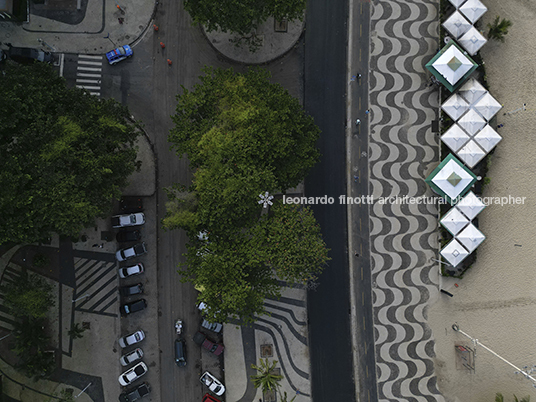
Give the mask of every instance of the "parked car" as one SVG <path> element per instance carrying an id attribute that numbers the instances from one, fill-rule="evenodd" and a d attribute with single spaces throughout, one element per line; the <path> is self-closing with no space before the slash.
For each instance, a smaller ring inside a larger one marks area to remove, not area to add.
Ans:
<path id="1" fill-rule="evenodd" d="M 147 306 L 147 301 L 144 299 L 140 299 L 135 301 L 121 305 L 120 308 L 121 315 L 124 316 L 137 312 L 144 310 Z"/>
<path id="2" fill-rule="evenodd" d="M 202 402 L 220 402 L 222 401 L 218 399 L 211 395 L 212 394 L 206 393 L 203 397 Z"/>
<path id="3" fill-rule="evenodd" d="M 132 276 L 140 274 L 144 272 L 144 267 L 142 263 L 140 263 L 135 265 L 126 267 L 119 268 L 118 271 L 120 278 L 124 279 L 129 277 Z"/>
<path id="4" fill-rule="evenodd" d="M 145 222 L 145 216 L 142 212 L 138 213 L 112 216 L 111 223 L 113 228 L 117 228 L 135 226 L 143 225 Z"/>
<path id="5" fill-rule="evenodd" d="M 224 349 L 223 345 L 216 343 L 212 342 L 211 340 L 206 337 L 206 335 L 201 332 L 197 331 L 193 338 L 194 342 L 210 352 L 218 356 L 224 351 Z"/>
<path id="6" fill-rule="evenodd" d="M 143 210 L 143 202 L 142 198 L 138 197 L 122 197 L 120 201 L 120 210 L 124 213 L 131 213 L 142 212 Z"/>
<path id="7" fill-rule="evenodd" d="M 220 396 L 225 392 L 225 388 L 221 381 L 220 381 L 207 371 L 200 377 L 200 381 L 209 388 L 209 390 L 218 396 Z"/>
<path id="8" fill-rule="evenodd" d="M 18 63 L 25 64 L 32 63 L 36 61 L 48 63 L 53 63 L 54 59 L 53 55 L 49 52 L 45 52 L 41 50 L 30 48 L 13 47 L 11 46 L 7 52 L 10 59 Z"/>
<path id="9" fill-rule="evenodd" d="M 145 334 L 143 330 L 139 330 L 133 333 L 132 333 L 120 338 L 118 342 L 122 349 L 132 345 L 133 345 L 142 341 L 145 339 Z"/>
<path id="10" fill-rule="evenodd" d="M 134 388 L 126 391 L 120 394 L 119 399 L 120 402 L 133 402 L 137 400 L 142 398 L 150 393 L 151 389 L 148 383 L 145 382 Z"/>
<path id="11" fill-rule="evenodd" d="M 180 339 L 176 339 L 175 342 L 175 361 L 178 367 L 182 367 L 186 366 L 187 362 L 186 361 L 186 348 L 184 340 Z"/>
<path id="12" fill-rule="evenodd" d="M 141 359 L 143 356 L 143 350 L 140 348 L 136 348 L 135 350 L 122 356 L 121 355 L 120 362 L 122 366 L 127 366 L 136 361 Z"/>
<path id="13" fill-rule="evenodd" d="M 120 292 L 121 296 L 125 297 L 134 296 L 132 295 L 142 294 L 144 290 L 143 284 L 142 283 L 138 283 L 134 285 L 124 286 L 120 287 Z"/>
<path id="14" fill-rule="evenodd" d="M 130 384 L 138 379 L 147 373 L 148 368 L 144 362 L 140 362 L 133 367 L 122 374 L 118 377 L 119 382 L 122 386 L 126 386 Z"/>
<path id="15" fill-rule="evenodd" d="M 116 236 L 116 240 L 119 242 L 130 242 L 137 241 L 141 240 L 141 233 L 138 229 L 133 231 L 120 231 Z"/>
<path id="16" fill-rule="evenodd" d="M 204 318 L 201 324 L 202 327 L 210 331 L 217 333 L 221 332 L 223 325 L 220 323 L 212 323 L 208 321 L 205 319 Z"/>
<path id="17" fill-rule="evenodd" d="M 124 45 L 106 53 L 106 56 L 110 65 L 112 65 L 132 56 L 133 52 L 130 46 L 128 45 Z"/>
<path id="18" fill-rule="evenodd" d="M 116 259 L 121 262 L 130 259 L 143 255 L 147 253 L 147 250 L 145 242 L 143 242 L 135 245 L 131 247 L 119 250 L 116 253 Z"/>

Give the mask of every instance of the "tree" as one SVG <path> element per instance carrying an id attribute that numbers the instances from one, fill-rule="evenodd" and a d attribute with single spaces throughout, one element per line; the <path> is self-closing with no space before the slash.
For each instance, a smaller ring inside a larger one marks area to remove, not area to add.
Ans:
<path id="1" fill-rule="evenodd" d="M 512 21 L 505 19 L 500 20 L 500 16 L 497 16 L 493 23 L 494 24 L 487 24 L 489 30 L 488 33 L 488 39 L 494 39 L 503 42 L 505 41 L 505 36 L 508 32 L 508 30 L 512 25 Z"/>
<path id="2" fill-rule="evenodd" d="M 42 63 L 24 66 L 7 63 L 0 77 L 0 183 L 2 190 L 0 197 L 0 210 L 3 222 L 0 228 L 0 244 L 9 241 L 18 242 L 35 242 L 47 237 L 51 231 L 68 236 L 77 236 L 82 228 L 92 223 L 97 216 L 105 216 L 111 209 L 111 201 L 120 196 L 120 189 L 127 185 L 127 177 L 140 165 L 136 160 L 137 153 L 134 143 L 138 134 L 136 123 L 131 123 L 128 110 L 113 100 L 99 99 L 79 89 L 68 89 L 63 78 L 57 76 L 52 67 Z"/>
<path id="3" fill-rule="evenodd" d="M 251 367 L 258 371 L 256 375 L 250 376 L 255 388 L 261 388 L 263 393 L 267 391 L 274 390 L 280 386 L 279 382 L 283 379 L 283 375 L 275 374 L 274 369 L 278 362 L 279 361 L 275 360 L 270 364 L 268 358 L 264 359 L 259 359 L 260 364 L 259 366 L 252 364 Z"/>
<path id="4" fill-rule="evenodd" d="M 220 29 L 225 32 L 229 31 L 238 33 L 244 35 L 249 33 L 265 21 L 268 17 L 272 16 L 279 20 L 294 20 L 303 18 L 306 4 L 306 0 L 268 0 L 264 1 L 250 0 L 233 0 L 217 2 L 210 0 L 185 0 L 184 7 L 190 14 L 195 23 L 199 23 L 206 26 L 209 31 Z"/>
<path id="5" fill-rule="evenodd" d="M 285 391 L 282 395 L 279 391 L 280 401 L 283 402 L 288 402 L 288 400 L 287 392 Z M 296 399 L 297 395 L 295 395 L 289 402 L 293 402 Z"/>
<path id="6" fill-rule="evenodd" d="M 68 335 L 74 339 L 78 339 L 83 337 L 83 334 L 86 330 L 86 328 L 81 327 L 79 323 L 75 323 L 68 332 Z"/>
<path id="7" fill-rule="evenodd" d="M 18 318 L 29 318 L 36 319 L 45 318 L 50 307 L 54 305 L 55 303 L 52 293 L 52 286 L 44 279 L 40 276 L 24 271 L 6 286 L 1 287 L 4 294 L 4 304 L 9 310 L 12 315 Z"/>
<path id="8" fill-rule="evenodd" d="M 260 192 L 283 190 L 298 184 L 320 156 L 314 145 L 320 133 L 310 116 L 306 115 L 296 99 L 292 98 L 280 85 L 268 83 L 269 74 L 259 69 L 250 70 L 244 75 L 228 70 L 207 68 L 192 92 L 185 90 L 178 98 L 177 112 L 172 118 L 175 123 L 169 138 L 179 156 L 186 154 L 195 170 L 190 188 L 179 184 L 166 189 L 170 200 L 167 204 L 167 213 L 163 223 L 166 229 L 180 228 L 187 231 L 190 241 L 187 246 L 186 261 L 181 272 L 184 281 L 191 281 L 204 290 L 198 298 L 208 305 L 206 314 L 209 319 L 226 322 L 234 318 L 249 322 L 255 320 L 255 315 L 264 313 L 264 298 L 280 297 L 279 279 L 301 284 L 315 279 L 328 259 L 328 251 L 321 237 L 319 228 L 310 209 L 275 202 L 269 214 L 261 215 L 263 208 L 258 202 Z"/>

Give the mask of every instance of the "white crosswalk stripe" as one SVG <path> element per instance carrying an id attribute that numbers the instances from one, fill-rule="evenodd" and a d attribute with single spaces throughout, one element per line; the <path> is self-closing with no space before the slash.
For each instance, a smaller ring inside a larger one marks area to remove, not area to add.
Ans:
<path id="1" fill-rule="evenodd" d="M 79 54 L 78 59 L 76 85 L 77 88 L 82 88 L 88 90 L 91 95 L 100 96 L 102 69 L 103 56 L 95 55 L 85 55 Z"/>

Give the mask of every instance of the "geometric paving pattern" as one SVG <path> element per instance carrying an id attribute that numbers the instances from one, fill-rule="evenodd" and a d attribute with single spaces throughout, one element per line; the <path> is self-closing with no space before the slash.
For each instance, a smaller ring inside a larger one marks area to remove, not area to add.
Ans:
<path id="1" fill-rule="evenodd" d="M 415 197 L 430 195 L 424 180 L 427 171 L 439 162 L 439 140 L 431 131 L 431 121 L 435 120 L 438 107 L 438 91 L 428 87 L 428 79 L 424 65 L 437 53 L 438 27 L 438 1 L 415 0 L 401 1 L 388 0 L 374 3 L 371 25 L 372 48 L 371 53 L 370 103 L 371 107 L 369 168 L 370 176 L 370 194 L 373 198 L 402 196 Z M 438 279 L 437 264 L 431 261 L 437 254 L 437 204 L 384 204 L 374 203 L 370 209 L 370 233 L 373 288 L 373 306 L 378 393 L 380 401 L 445 401 L 437 388 L 433 362 L 434 340 L 426 319 L 426 310 L 430 296 L 438 293 Z"/>
<path id="2" fill-rule="evenodd" d="M 80 300 L 76 302 L 75 310 L 85 312 L 116 317 L 117 313 L 118 292 L 117 285 L 118 282 L 117 265 L 116 261 L 105 261 L 94 259 L 78 257 L 74 256 L 74 261 L 76 285 L 74 300 L 89 294 L 89 297 Z"/>

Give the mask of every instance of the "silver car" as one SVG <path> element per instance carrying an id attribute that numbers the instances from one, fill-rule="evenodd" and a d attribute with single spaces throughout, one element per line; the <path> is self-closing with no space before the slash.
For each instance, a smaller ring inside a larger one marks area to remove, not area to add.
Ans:
<path id="1" fill-rule="evenodd" d="M 127 366 L 136 361 L 141 359 L 143 356 L 143 350 L 140 348 L 136 348 L 135 350 L 129 353 L 124 355 L 120 358 L 120 362 L 122 366 Z"/>

